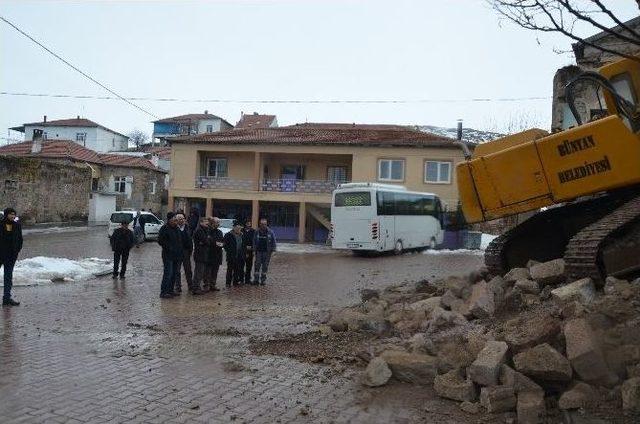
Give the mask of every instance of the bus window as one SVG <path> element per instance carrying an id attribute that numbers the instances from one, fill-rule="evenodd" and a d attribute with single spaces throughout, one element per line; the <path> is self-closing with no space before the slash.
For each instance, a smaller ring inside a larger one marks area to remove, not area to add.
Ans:
<path id="1" fill-rule="evenodd" d="M 361 206 L 371 206 L 371 193 L 367 191 L 365 192 L 358 192 L 336 193 L 335 196 L 335 206 L 338 207 Z"/>

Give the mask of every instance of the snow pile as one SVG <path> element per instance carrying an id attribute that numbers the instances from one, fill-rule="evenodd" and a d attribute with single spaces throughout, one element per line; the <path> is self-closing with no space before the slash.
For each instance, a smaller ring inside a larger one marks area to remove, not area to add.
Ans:
<path id="1" fill-rule="evenodd" d="M 475 255 L 484 255 L 484 250 L 458 249 L 453 250 L 449 249 L 441 249 L 439 250 L 429 249 L 424 251 L 423 250 L 423 254 L 432 255 L 452 255 L 456 254 Z"/>
<path id="2" fill-rule="evenodd" d="M 481 242 L 480 249 L 484 250 L 488 247 L 489 243 L 497 237 L 497 236 L 489 234 L 485 234 L 483 233 L 481 237 Z"/>
<path id="3" fill-rule="evenodd" d="M 111 261 L 97 258 L 88 258 L 77 260 L 72 260 L 64 258 L 56 258 L 39 256 L 18 261 L 15 266 L 14 271 L 14 285 L 21 286 L 36 285 L 53 281 L 76 281 L 90 278 L 96 274 L 107 272 L 111 269 Z M 0 283 L 2 280 L 4 269 L 0 269 Z"/>
<path id="4" fill-rule="evenodd" d="M 319 253 L 332 253 L 333 251 L 329 246 L 313 244 L 306 244 L 284 243 L 278 243 L 277 247 L 277 251 L 279 252 L 296 254 Z"/>

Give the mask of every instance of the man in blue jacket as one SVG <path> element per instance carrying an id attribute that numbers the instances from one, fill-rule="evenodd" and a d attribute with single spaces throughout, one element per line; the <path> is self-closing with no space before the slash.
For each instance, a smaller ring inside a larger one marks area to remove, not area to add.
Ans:
<path id="1" fill-rule="evenodd" d="M 16 219 L 16 211 L 12 208 L 5 208 L 2 219 L 0 222 L 0 267 L 4 267 L 4 282 L 3 306 L 18 306 L 20 303 L 12 299 L 11 295 L 13 271 L 19 253 L 22 248 L 23 242 L 22 232 L 20 223 Z"/>
<path id="2" fill-rule="evenodd" d="M 276 239 L 272 230 L 268 227 L 266 218 L 262 218 L 259 222 L 258 230 L 255 232 L 254 237 L 253 248 L 255 253 L 254 284 L 257 285 L 265 285 L 268 268 L 272 254 L 276 251 Z"/>

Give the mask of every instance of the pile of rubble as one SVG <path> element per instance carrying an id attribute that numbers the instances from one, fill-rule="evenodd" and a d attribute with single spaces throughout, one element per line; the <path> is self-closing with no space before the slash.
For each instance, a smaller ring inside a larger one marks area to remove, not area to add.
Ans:
<path id="1" fill-rule="evenodd" d="M 567 416 L 608 406 L 631 416 L 640 412 L 640 279 L 630 282 L 609 277 L 601 288 L 588 278 L 573 282 L 565 281 L 563 259 L 542 263 L 530 262 L 526 268 L 514 268 L 504 276 L 490 276 L 485 269 L 467 276 L 394 287 L 381 291 L 363 290 L 361 304 L 335 313 L 321 330 L 325 332 L 358 331 L 377 335 L 371 347 L 371 360 L 362 376 L 362 384 L 372 387 L 385 385 L 392 379 L 420 385 L 431 385 L 439 396 L 460 402 L 460 409 L 471 414 L 484 412 L 511 414 L 520 423 L 544 422 L 545 417 L 562 413 Z"/>

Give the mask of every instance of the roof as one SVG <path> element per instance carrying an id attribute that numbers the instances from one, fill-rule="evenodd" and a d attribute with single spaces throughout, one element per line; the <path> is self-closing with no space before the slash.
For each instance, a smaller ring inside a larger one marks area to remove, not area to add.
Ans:
<path id="1" fill-rule="evenodd" d="M 231 126 L 226 120 L 216 115 L 207 113 L 201 114 L 188 114 L 172 117 L 165 118 L 158 120 L 152 122 L 155 123 L 188 123 L 197 121 L 202 120 L 215 119 L 219 119 L 224 122 Z"/>
<path id="2" fill-rule="evenodd" d="M 345 123 L 298 123 L 287 127 L 309 128 L 324 129 L 353 129 L 376 130 L 395 130 L 404 131 L 412 129 L 410 126 L 405 126 L 393 124 L 367 124 Z"/>
<path id="3" fill-rule="evenodd" d="M 127 138 L 129 137 L 101 125 L 91 120 L 84 118 L 77 117 L 77 118 L 46 121 L 29 123 L 26 123 L 21 126 L 10 128 L 16 131 L 25 132 L 25 127 L 28 126 L 55 127 L 98 127 L 111 132 Z"/>
<path id="4" fill-rule="evenodd" d="M 86 162 L 103 165 L 138 168 L 142 168 L 162 172 L 164 171 L 156 167 L 147 159 L 133 156 L 104 153 L 98 153 L 82 146 L 75 142 L 67 140 L 42 140 L 42 150 L 37 153 L 32 153 L 33 141 L 29 141 L 1 146 L 0 147 L 0 155 L 38 158 L 57 159 L 63 159 L 80 162 Z"/>
<path id="5" fill-rule="evenodd" d="M 183 136 L 172 139 L 172 143 L 201 143 L 226 145 L 233 144 L 315 145 L 336 145 L 386 147 L 400 146 L 411 147 L 447 147 L 458 148 L 452 139 L 399 126 L 389 129 L 355 127 L 346 129 L 328 128 L 318 128 L 302 126 L 247 129 L 242 129 L 218 133 L 207 133 L 188 136 Z"/>
<path id="6" fill-rule="evenodd" d="M 266 115 L 258 114 L 254 112 L 253 114 L 243 114 L 241 118 L 238 122 L 235 127 L 236 129 L 253 128 L 267 128 L 271 126 L 276 117 L 275 115 Z"/>
<path id="7" fill-rule="evenodd" d="M 127 150 L 130 152 L 139 152 L 156 155 L 162 159 L 170 160 L 171 156 L 171 147 L 163 146 L 155 146 L 151 143 L 147 143 L 142 145 L 138 148 L 133 147 Z"/>

